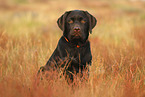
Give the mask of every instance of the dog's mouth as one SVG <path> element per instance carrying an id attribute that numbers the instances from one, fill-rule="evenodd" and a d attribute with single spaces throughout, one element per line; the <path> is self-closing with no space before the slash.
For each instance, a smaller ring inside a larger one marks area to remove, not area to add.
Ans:
<path id="1" fill-rule="evenodd" d="M 70 32 L 70 34 L 68 36 L 69 41 L 75 44 L 82 43 L 85 41 L 85 36 L 81 33 L 83 32 L 77 32 L 79 33 L 74 32 Z"/>
<path id="2" fill-rule="evenodd" d="M 79 33 L 75 33 L 71 35 L 72 37 L 72 39 L 80 39 L 81 37 L 81 35 Z"/>
<path id="3" fill-rule="evenodd" d="M 77 34 L 73 34 L 71 37 L 71 40 L 70 41 L 75 44 L 77 45 L 81 43 L 81 45 L 84 41 L 84 40 L 80 34 L 76 33 Z"/>

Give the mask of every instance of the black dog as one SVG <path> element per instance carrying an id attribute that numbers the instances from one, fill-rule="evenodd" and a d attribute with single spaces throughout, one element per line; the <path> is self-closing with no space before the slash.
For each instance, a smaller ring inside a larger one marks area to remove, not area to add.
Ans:
<path id="1" fill-rule="evenodd" d="M 63 36 L 61 37 L 55 50 L 50 58 L 44 67 L 41 67 L 39 71 L 40 73 L 40 70 L 44 71 L 60 67 L 63 68 L 65 68 L 67 76 L 68 74 L 69 76 L 69 78 L 73 80 L 73 74 L 81 72 L 82 74 L 83 69 L 87 67 L 87 65 L 91 65 L 92 55 L 91 56 L 90 43 L 88 39 L 89 33 L 89 32 L 92 33 L 92 29 L 95 27 L 97 20 L 90 14 L 86 11 L 78 10 L 74 10 L 66 12 L 58 19 L 58 21 L 57 22 L 59 27 L 63 32 Z M 61 66 L 58 65 L 62 64 L 61 65 Z"/>

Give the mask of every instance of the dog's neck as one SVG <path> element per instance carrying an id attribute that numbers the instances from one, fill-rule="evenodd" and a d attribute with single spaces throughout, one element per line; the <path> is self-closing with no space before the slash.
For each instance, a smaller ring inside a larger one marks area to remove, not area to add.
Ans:
<path id="1" fill-rule="evenodd" d="M 82 47 L 83 46 L 87 43 L 88 40 L 84 41 L 86 42 L 81 43 L 77 42 L 78 43 L 73 43 L 66 38 L 68 37 L 63 36 L 66 42 L 67 42 L 78 48 Z"/>

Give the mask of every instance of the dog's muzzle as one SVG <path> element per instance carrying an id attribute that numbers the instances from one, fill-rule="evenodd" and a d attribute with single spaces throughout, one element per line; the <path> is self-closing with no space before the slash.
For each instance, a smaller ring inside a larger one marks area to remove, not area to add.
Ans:
<path id="1" fill-rule="evenodd" d="M 80 33 L 80 27 L 79 26 L 75 26 L 74 28 L 74 32 L 78 33 L 79 31 Z"/>

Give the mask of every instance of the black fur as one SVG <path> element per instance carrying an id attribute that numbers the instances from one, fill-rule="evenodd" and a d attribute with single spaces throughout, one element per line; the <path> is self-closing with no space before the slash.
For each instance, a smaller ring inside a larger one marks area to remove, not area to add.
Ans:
<path id="1" fill-rule="evenodd" d="M 46 65 L 40 68 L 39 72 L 41 71 L 45 72 L 44 71 L 56 68 L 64 68 L 64 66 L 66 70 L 65 71 L 69 76 L 72 80 L 73 78 L 73 74 L 71 73 L 76 73 L 84 71 L 82 70 L 88 66 L 86 65 L 91 65 L 92 56 L 91 54 L 90 43 L 88 39 L 89 33 L 89 32 L 92 33 L 92 29 L 95 27 L 97 20 L 90 14 L 86 11 L 78 10 L 72 10 L 74 11 L 69 11 L 64 13 L 58 20 L 57 22 L 59 27 L 63 32 L 63 34 L 59 41 L 57 46 L 55 50 L 50 58 L 46 64 Z M 61 66 L 58 65 L 62 64 L 61 65 Z"/>

